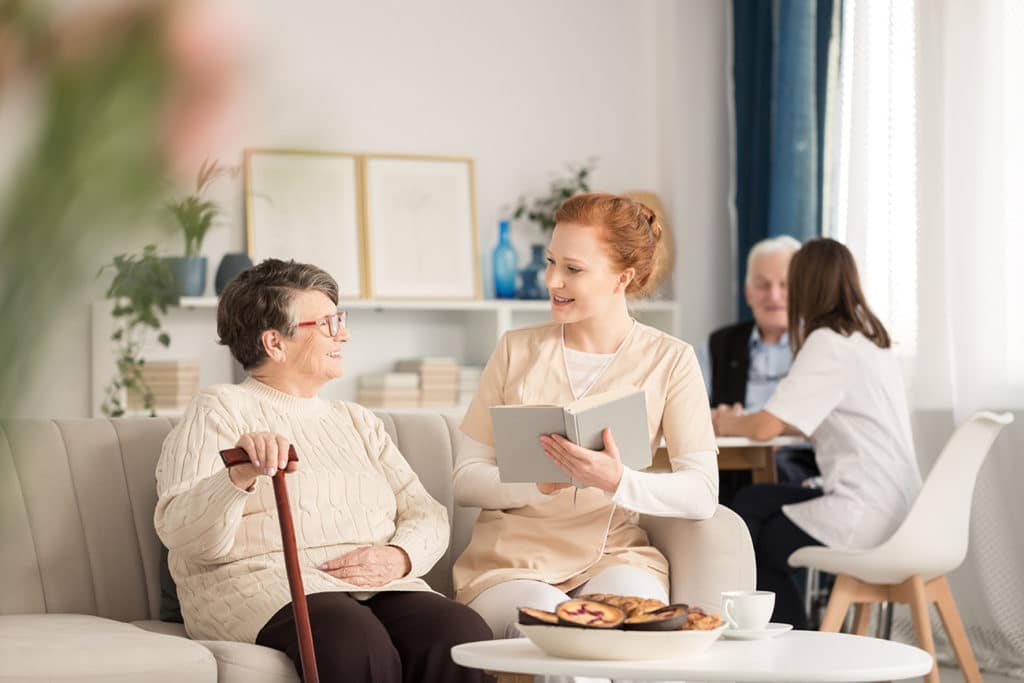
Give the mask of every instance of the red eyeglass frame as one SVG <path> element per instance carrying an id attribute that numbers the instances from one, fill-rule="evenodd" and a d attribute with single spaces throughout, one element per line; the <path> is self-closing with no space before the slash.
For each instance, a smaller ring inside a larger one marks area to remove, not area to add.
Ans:
<path id="1" fill-rule="evenodd" d="M 336 337 L 342 329 L 347 329 L 347 316 L 348 312 L 345 310 L 339 310 L 335 313 L 312 321 L 295 322 L 295 327 L 317 326 L 330 338 Z M 330 319 L 337 319 L 337 326 L 334 331 L 331 331 Z M 326 323 L 326 328 L 320 326 Z"/>

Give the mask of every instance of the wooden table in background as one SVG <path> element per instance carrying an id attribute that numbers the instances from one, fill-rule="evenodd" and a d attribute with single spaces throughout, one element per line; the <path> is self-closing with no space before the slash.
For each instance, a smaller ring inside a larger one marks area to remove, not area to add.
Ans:
<path id="1" fill-rule="evenodd" d="M 720 436 L 715 439 L 719 450 L 718 461 L 719 470 L 751 470 L 753 483 L 776 483 L 777 479 L 774 457 L 775 450 L 781 447 L 803 445 L 807 443 L 804 439 L 792 436 L 783 436 L 767 441 L 755 441 L 744 437 Z M 663 446 L 656 450 L 650 471 L 669 471 L 669 466 L 667 449 Z"/>

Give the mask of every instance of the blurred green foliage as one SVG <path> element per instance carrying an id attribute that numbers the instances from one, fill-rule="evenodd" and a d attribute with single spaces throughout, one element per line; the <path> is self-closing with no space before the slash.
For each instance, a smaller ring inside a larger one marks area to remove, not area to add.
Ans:
<path id="1" fill-rule="evenodd" d="M 40 118 L 24 153 L 19 157 L 13 179 L 0 198 L 0 357 L 0 415 L 11 415 L 29 383 L 55 322 L 65 313 L 67 294 L 89 282 L 98 255 L 138 225 L 143 215 L 154 207 L 162 185 L 163 170 L 160 149 L 161 104 L 169 84 L 169 68 L 160 50 L 161 7 L 117 17 L 121 24 L 93 44 L 69 52 L 44 28 L 49 26 L 37 3 L 6 3 L 0 18 L 0 37 L 28 57 L 19 64 L 0 63 L 0 72 L 19 68 L 36 83 L 41 99 Z M 0 105 L 10 83 L 0 81 Z M 12 52 L 0 50 L 0 61 Z"/>

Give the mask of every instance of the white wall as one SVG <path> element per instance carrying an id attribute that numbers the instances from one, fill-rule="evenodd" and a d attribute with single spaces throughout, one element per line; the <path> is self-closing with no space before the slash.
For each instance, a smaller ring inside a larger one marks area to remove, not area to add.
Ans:
<path id="1" fill-rule="evenodd" d="M 730 122 L 727 107 L 727 54 L 728 48 L 727 3 L 714 0 L 675 2 L 668 0 L 659 8 L 663 13 L 657 34 L 664 47 L 659 57 L 662 70 L 659 87 L 660 106 L 658 111 L 659 165 L 664 186 L 658 190 L 666 202 L 676 234 L 676 296 L 682 311 L 681 337 L 695 345 L 704 342 L 712 329 L 735 321 L 735 268 L 728 208 L 730 187 Z"/>
<path id="2" fill-rule="evenodd" d="M 243 146 L 306 148 L 359 152 L 465 155 L 475 158 L 480 246 L 486 256 L 494 245 L 498 219 L 519 194 L 540 191 L 567 162 L 600 157 L 594 187 L 605 190 L 654 189 L 665 202 L 677 242 L 677 294 L 683 314 L 683 337 L 698 342 L 712 327 L 731 319 L 731 264 L 726 206 L 728 146 L 725 100 L 725 3 L 709 0 L 678 3 L 667 0 L 572 0 L 511 2 L 459 0 L 361 2 L 320 0 L 302 3 L 235 3 L 248 30 L 250 60 L 242 88 L 245 116 L 236 139 L 209 153 L 229 163 L 239 162 Z M 43 370 L 19 411 L 23 415 L 78 416 L 89 415 L 89 303 L 103 295 L 99 282 L 69 292 L 73 309 L 50 340 Z M 219 180 L 212 194 L 225 208 L 226 224 L 210 232 L 204 247 L 212 273 L 223 252 L 245 249 L 241 179 Z M 96 263 L 157 238 L 167 254 L 180 253 L 179 237 L 147 227 L 129 242 L 105 246 Z M 525 261 L 527 245 L 540 237 L 529 225 L 513 228 Z M 184 347 L 211 343 L 213 330 L 203 338 L 191 331 L 173 340 Z"/>

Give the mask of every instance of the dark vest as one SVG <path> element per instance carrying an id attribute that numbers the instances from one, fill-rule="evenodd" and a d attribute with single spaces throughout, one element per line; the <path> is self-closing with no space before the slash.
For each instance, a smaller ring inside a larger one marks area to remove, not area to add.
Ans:
<path id="1" fill-rule="evenodd" d="M 712 406 L 737 403 L 744 404 L 750 363 L 750 337 L 755 324 L 753 320 L 722 328 L 712 333 L 709 339 L 709 350 L 711 362 L 710 401 Z"/>

